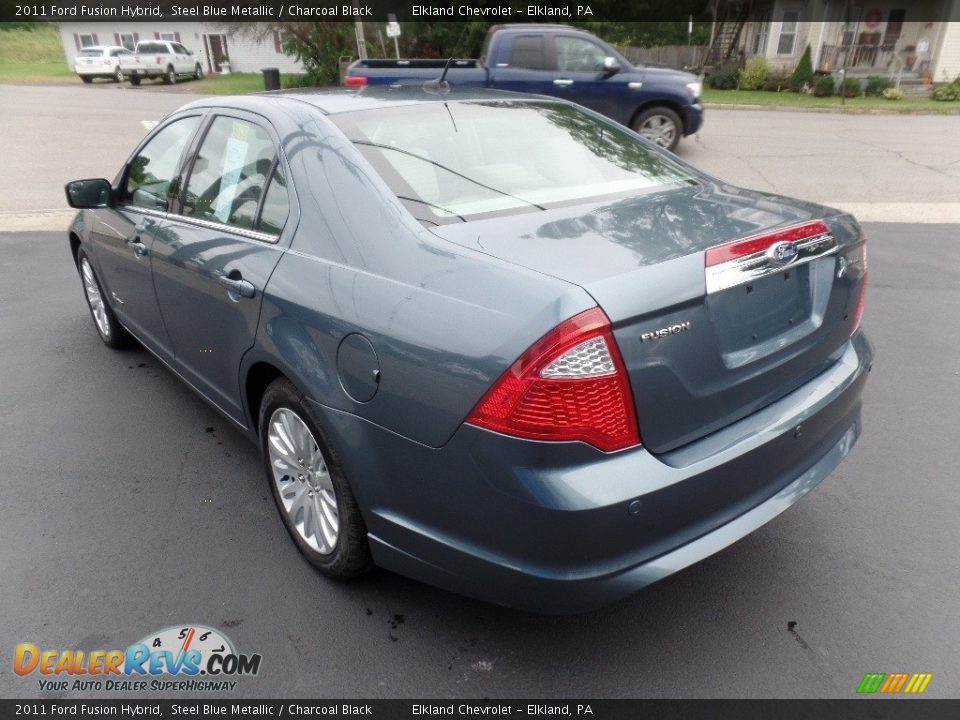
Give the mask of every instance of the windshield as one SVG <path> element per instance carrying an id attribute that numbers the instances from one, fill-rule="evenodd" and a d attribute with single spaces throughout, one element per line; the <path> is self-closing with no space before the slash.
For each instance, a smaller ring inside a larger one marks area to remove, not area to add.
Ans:
<path id="1" fill-rule="evenodd" d="M 483 102 L 446 102 L 335 115 L 330 118 L 364 154 L 388 185 L 419 220 L 432 224 L 462 221 L 487 215 L 540 210 L 577 202 L 644 193 L 679 183 L 699 182 L 699 178 L 661 152 L 646 145 L 619 126 L 564 103 L 527 101 L 487 101 Z"/>

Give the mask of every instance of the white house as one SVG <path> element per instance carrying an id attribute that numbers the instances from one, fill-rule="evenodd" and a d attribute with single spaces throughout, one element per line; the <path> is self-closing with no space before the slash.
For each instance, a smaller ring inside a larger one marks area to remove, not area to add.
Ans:
<path id="1" fill-rule="evenodd" d="M 219 23 L 197 22 L 180 22 L 119 21 L 115 22 L 59 22 L 59 30 L 68 65 L 72 68 L 77 52 L 84 47 L 95 45 L 118 45 L 132 49 L 139 40 L 159 39 L 179 42 L 199 56 L 207 72 L 220 72 L 224 61 L 229 60 L 231 70 L 239 72 L 258 72 L 265 68 L 277 68 L 284 73 L 301 73 L 305 70 L 300 62 L 283 52 L 279 32 L 271 33 L 265 40 L 257 40 L 243 33 L 228 33 Z"/>
<path id="2" fill-rule="evenodd" d="M 829 72 L 842 68 L 855 75 L 886 74 L 920 77 L 940 82 L 960 76 L 960 0 L 720 0 L 716 6 L 720 41 L 725 39 L 746 57 L 758 55 L 765 56 L 772 67 L 789 70 L 795 67 L 806 46 L 811 45 L 814 69 Z"/>

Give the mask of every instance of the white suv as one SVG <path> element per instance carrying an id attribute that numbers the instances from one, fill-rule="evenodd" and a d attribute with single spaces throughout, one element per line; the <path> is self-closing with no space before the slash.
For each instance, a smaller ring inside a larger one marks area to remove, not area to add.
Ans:
<path id="1" fill-rule="evenodd" d="M 91 83 L 95 77 L 109 78 L 119 82 L 123 81 L 125 74 L 121 67 L 124 58 L 132 58 L 133 54 L 128 49 L 118 46 L 90 46 L 81 49 L 75 58 L 74 67 L 75 71 L 84 83 Z"/>
<path id="2" fill-rule="evenodd" d="M 200 61 L 192 52 L 177 42 L 158 40 L 150 40 L 137 43 L 135 54 L 125 57 L 121 63 L 121 70 L 133 85 L 139 85 L 143 78 L 160 78 L 167 84 L 174 84 L 179 76 L 190 76 L 200 80 L 203 76 L 203 69 Z"/>

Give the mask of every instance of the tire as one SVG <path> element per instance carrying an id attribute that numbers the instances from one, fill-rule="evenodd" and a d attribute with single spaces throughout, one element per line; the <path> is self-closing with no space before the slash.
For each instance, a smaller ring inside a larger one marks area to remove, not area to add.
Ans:
<path id="1" fill-rule="evenodd" d="M 118 321 L 103 292 L 101 286 L 91 263 L 84 250 L 80 249 L 77 254 L 77 265 L 84 291 L 85 298 L 96 328 L 101 339 L 107 346 L 117 349 L 127 347 L 133 344 L 133 339 Z"/>
<path id="2" fill-rule="evenodd" d="M 83 83 L 88 84 L 92 83 L 93 78 L 91 77 L 93 76 L 80 76 Z"/>
<path id="3" fill-rule="evenodd" d="M 204 76 L 203 70 L 201 65 L 198 62 L 195 67 L 194 74 L 194 80 L 202 80 Z"/>
<path id="4" fill-rule="evenodd" d="M 673 151 L 677 146 L 682 135 L 683 127 L 680 117 L 670 108 L 658 106 L 649 108 L 638 115 L 631 126 L 634 131 L 666 149 Z"/>
<path id="5" fill-rule="evenodd" d="M 164 84 L 170 85 L 174 85 L 177 80 L 177 76 L 175 71 L 172 65 L 169 65 L 166 70 L 163 79 Z"/>
<path id="6" fill-rule="evenodd" d="M 135 73 L 130 76 L 129 81 L 132 86 L 140 86 L 141 82 L 141 77 Z"/>
<path id="7" fill-rule="evenodd" d="M 119 64 L 115 69 L 113 77 L 114 81 L 118 83 L 122 83 L 124 79 L 124 75 L 122 70 Z"/>
<path id="8" fill-rule="evenodd" d="M 282 519 L 296 545 L 309 562 L 326 576 L 337 579 L 349 579 L 366 571 L 372 564 L 365 523 L 336 453 L 329 443 L 303 395 L 285 378 L 279 378 L 267 388 L 261 402 L 259 425 L 261 449 L 267 480 Z"/>

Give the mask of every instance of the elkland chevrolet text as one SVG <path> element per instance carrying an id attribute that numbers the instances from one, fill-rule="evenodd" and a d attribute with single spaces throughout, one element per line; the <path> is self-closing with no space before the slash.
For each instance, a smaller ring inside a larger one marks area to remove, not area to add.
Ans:
<path id="1" fill-rule="evenodd" d="M 261 447 L 266 478 L 291 537 L 309 561 L 330 577 L 349 578 L 375 564 L 454 591 L 539 612 L 575 612 L 611 602 L 722 549 L 768 521 L 815 487 L 850 450 L 860 432 L 861 394 L 873 352 L 860 327 L 867 271 L 865 237 L 853 217 L 826 207 L 732 187 L 687 165 L 621 125 L 562 100 L 486 91 L 446 92 L 409 88 L 322 92 L 296 91 L 192 102 L 163 121 L 138 147 L 113 182 L 97 178 L 67 184 L 69 202 L 80 209 L 68 232 L 95 328 L 111 348 L 138 340 Z"/>

